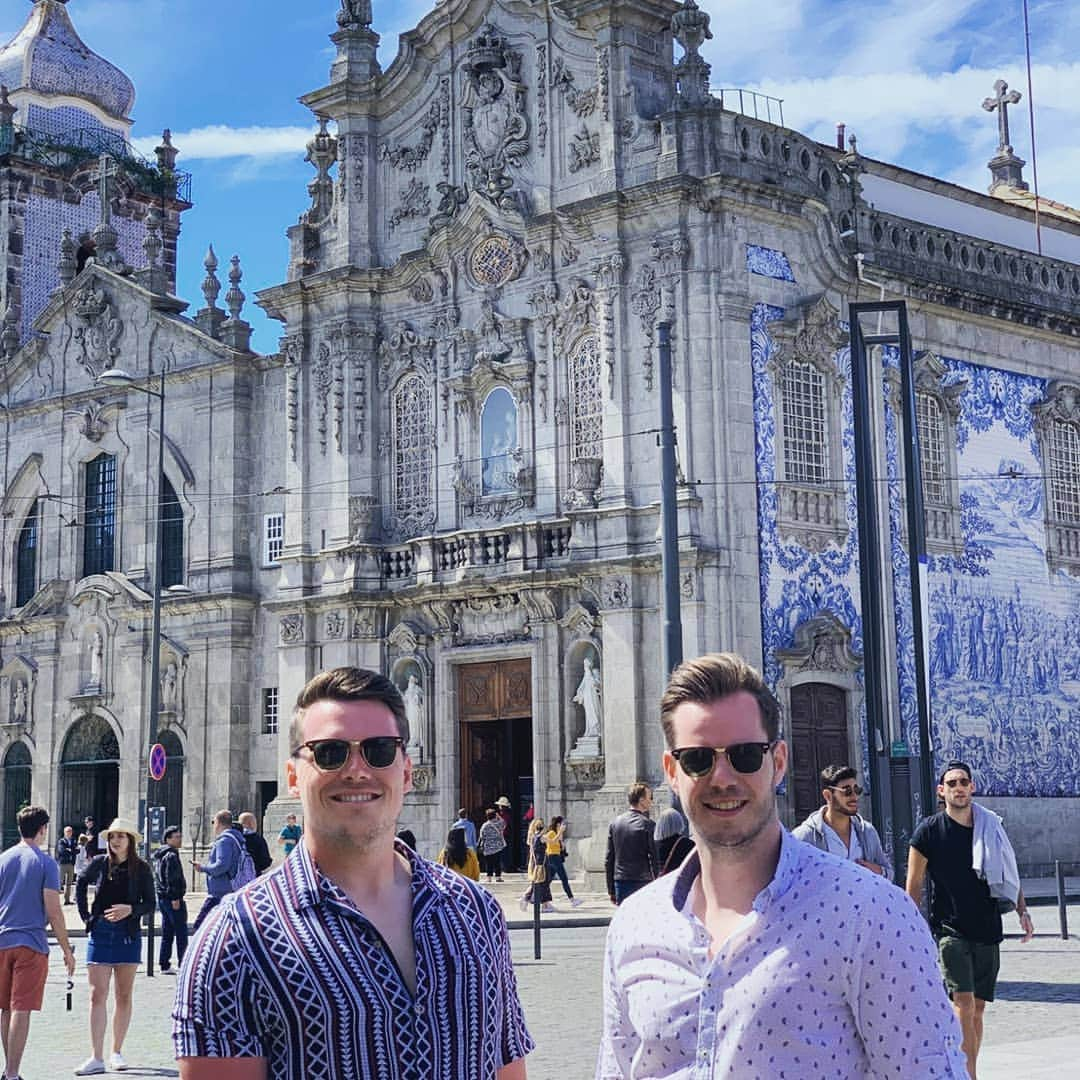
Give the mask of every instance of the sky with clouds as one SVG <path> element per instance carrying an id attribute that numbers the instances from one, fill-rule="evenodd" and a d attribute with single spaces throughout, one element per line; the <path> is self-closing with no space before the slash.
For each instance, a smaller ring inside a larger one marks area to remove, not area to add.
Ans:
<path id="1" fill-rule="evenodd" d="M 211 241 L 223 265 L 234 252 L 241 256 L 256 348 L 274 351 L 278 330 L 249 303 L 254 291 L 284 280 L 288 254 L 285 230 L 310 203 L 305 188 L 313 173 L 302 157 L 313 126 L 311 115 L 296 98 L 327 83 L 338 0 L 69 0 L 69 11 L 86 44 L 125 70 L 138 88 L 133 136 L 140 149 L 151 150 L 164 126 L 172 129 L 182 166 L 193 174 L 194 209 L 184 216 L 179 292 L 196 307 L 201 306 L 202 257 Z M 701 51 L 711 65 L 714 86 L 756 89 L 783 99 L 786 124 L 830 143 L 839 120 L 857 134 L 860 152 L 984 191 L 987 181 L 986 163 L 997 147 L 997 121 L 980 107 L 998 77 L 1026 94 L 1023 103 L 1010 111 L 1015 152 L 1030 161 L 1022 0 L 746 0 L 698 0 L 712 17 L 712 38 Z M 1080 0 L 1029 0 L 1040 194 L 1080 207 Z M 432 8 L 434 0 L 374 0 L 374 28 L 381 34 L 380 61 L 387 68 L 396 54 L 399 34 L 411 28 Z M 28 0 L 0 0 L 0 38 L 7 40 L 17 31 L 28 10 Z"/>

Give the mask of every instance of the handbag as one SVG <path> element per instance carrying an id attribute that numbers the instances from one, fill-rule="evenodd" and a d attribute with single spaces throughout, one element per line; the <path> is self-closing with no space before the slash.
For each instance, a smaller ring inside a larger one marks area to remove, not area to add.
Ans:
<path id="1" fill-rule="evenodd" d="M 529 880 L 535 884 L 543 884 L 547 882 L 548 878 L 548 870 L 546 861 L 535 862 L 529 875 Z"/>

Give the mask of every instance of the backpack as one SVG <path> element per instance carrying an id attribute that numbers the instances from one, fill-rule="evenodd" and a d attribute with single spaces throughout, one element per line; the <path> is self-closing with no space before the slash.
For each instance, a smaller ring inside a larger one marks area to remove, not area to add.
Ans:
<path id="1" fill-rule="evenodd" d="M 236 891 L 257 877 L 253 859 L 242 838 L 237 835 L 233 829 L 224 835 L 230 835 L 238 850 L 234 871 L 229 877 L 230 891 Z"/>

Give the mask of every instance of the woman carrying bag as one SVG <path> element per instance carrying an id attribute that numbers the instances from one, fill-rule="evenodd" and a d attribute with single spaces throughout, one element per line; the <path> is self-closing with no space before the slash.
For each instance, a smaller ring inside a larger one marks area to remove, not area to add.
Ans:
<path id="1" fill-rule="evenodd" d="M 566 855 L 565 840 L 566 823 L 562 816 L 554 816 L 551 821 L 549 830 L 544 834 L 545 847 L 549 882 L 559 878 L 567 898 L 575 909 L 583 901 L 574 898 L 565 868 L 565 859 Z"/>
<path id="2" fill-rule="evenodd" d="M 141 952 L 141 918 L 154 909 L 156 901 L 151 867 L 136 854 L 141 836 L 133 824 L 117 817 L 106 832 L 107 848 L 105 854 L 95 856 L 76 881 L 76 900 L 80 915 L 87 926 L 89 940 L 86 959 L 90 992 L 90 1025 L 92 1056 L 75 1070 L 75 1075 L 95 1075 L 107 1072 L 103 1054 L 109 985 L 114 976 L 115 999 L 112 1050 L 108 1065 L 109 1071 L 122 1071 L 128 1068 L 120 1052 L 132 1015 L 132 994 Z M 92 905 L 87 905 L 87 892 L 90 885 L 97 885 Z"/>
<path id="3" fill-rule="evenodd" d="M 557 911 L 552 903 L 549 868 L 547 863 L 546 846 L 541 822 L 535 832 L 530 845 L 529 868 L 530 889 L 526 894 L 532 903 L 540 902 L 542 912 L 550 913 Z"/>

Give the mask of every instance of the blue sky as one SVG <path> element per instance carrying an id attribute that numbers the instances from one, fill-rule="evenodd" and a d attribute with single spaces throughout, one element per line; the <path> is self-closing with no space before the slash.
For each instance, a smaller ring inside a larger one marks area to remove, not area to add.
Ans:
<path id="1" fill-rule="evenodd" d="M 287 262 L 286 230 L 309 203 L 305 186 L 314 173 L 302 158 L 313 120 L 296 98 L 327 82 L 339 0 L 69 0 L 69 12 L 86 43 L 126 71 L 137 87 L 133 138 L 147 150 L 168 125 L 181 152 L 180 166 L 192 173 L 195 208 L 184 216 L 179 293 L 195 308 L 201 305 L 202 257 L 211 241 L 224 267 L 234 252 L 241 256 L 257 349 L 274 352 L 279 331 L 251 303 L 255 290 L 283 281 Z M 1021 0 L 727 0 L 698 0 L 712 16 L 713 39 L 703 48 L 716 86 L 753 88 L 784 98 L 786 124 L 831 143 L 838 120 L 858 135 L 861 152 L 984 190 L 997 140 L 996 120 L 980 108 L 998 76 L 1026 93 L 1024 102 L 1012 111 L 1012 137 L 1017 153 L 1030 160 Z M 1041 194 L 1080 207 L 1080 60 L 1080 1 L 1030 0 Z M 380 61 L 387 68 L 397 52 L 398 35 L 416 25 L 435 0 L 374 0 L 375 29 L 381 34 Z M 0 37 L 11 38 L 28 12 L 29 0 L 0 0 Z M 545 0 L 519 0 L 515 6 L 543 7 Z"/>

